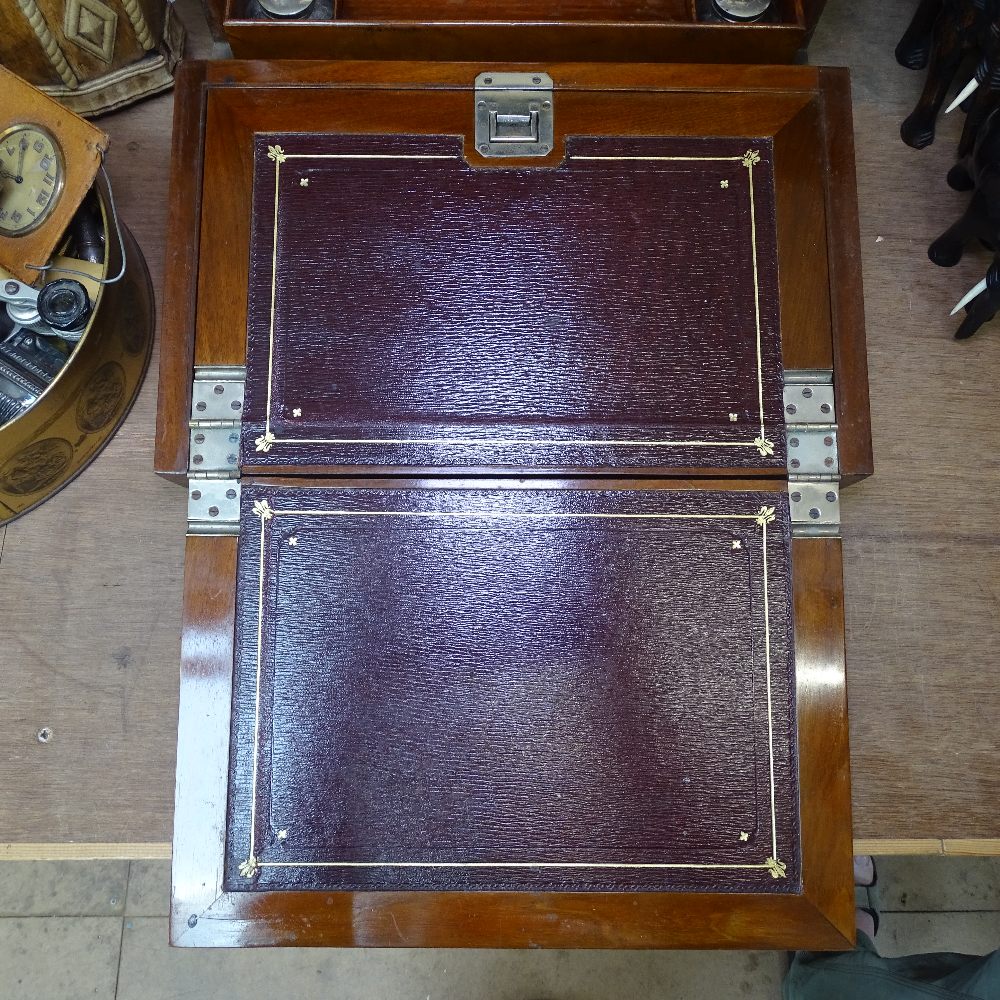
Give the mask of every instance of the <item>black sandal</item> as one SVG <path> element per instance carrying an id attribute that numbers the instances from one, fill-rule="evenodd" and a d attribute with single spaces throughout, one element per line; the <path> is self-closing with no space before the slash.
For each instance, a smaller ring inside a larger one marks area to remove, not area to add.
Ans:
<path id="1" fill-rule="evenodd" d="M 873 878 L 869 885 L 855 885 L 855 902 L 857 908 L 871 916 L 874 924 L 874 933 L 877 934 L 880 922 L 880 895 L 878 889 L 878 873 L 875 859 L 871 857 Z"/>

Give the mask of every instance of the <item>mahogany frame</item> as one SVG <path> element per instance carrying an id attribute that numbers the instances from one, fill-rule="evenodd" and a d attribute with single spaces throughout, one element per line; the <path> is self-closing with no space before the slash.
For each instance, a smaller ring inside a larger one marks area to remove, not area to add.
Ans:
<path id="1" fill-rule="evenodd" d="M 249 148 L 255 130 L 321 129 L 333 119 L 362 133 L 400 127 L 403 114 L 397 92 L 408 95 L 407 130 L 466 133 L 466 159 L 487 170 L 521 162 L 483 160 L 471 144 L 472 82 L 481 66 L 475 64 L 391 63 L 183 63 L 178 77 L 174 125 L 175 147 L 171 189 L 155 463 L 158 473 L 183 483 L 188 469 L 190 390 L 193 364 L 244 364 L 252 166 Z M 785 368 L 834 368 L 841 475 L 847 484 L 873 472 L 851 106 L 848 71 L 807 67 L 753 67 L 548 64 L 559 93 L 556 142 L 550 157 L 529 162 L 534 165 L 559 162 L 567 132 L 594 134 L 594 109 L 619 107 L 623 93 L 630 93 L 627 118 L 617 118 L 607 130 L 616 134 L 642 133 L 667 104 L 675 134 L 700 135 L 713 126 L 773 137 L 783 351 Z M 321 108 L 314 99 L 315 88 L 352 93 L 351 107 Z M 268 470 L 278 474 L 350 474 L 355 468 Z M 378 468 L 377 473 L 421 474 L 432 470 Z M 566 469 L 566 473 L 591 474 L 615 470 Z M 711 469 L 668 470 L 706 476 Z M 664 473 L 663 469 L 636 469 L 635 475 Z M 498 472 L 470 468 L 469 474 Z M 749 474 L 772 475 L 762 468 Z"/>
<path id="2" fill-rule="evenodd" d="M 854 934 L 841 542 L 832 538 L 797 538 L 792 541 L 803 887 L 800 894 L 651 893 L 307 892 L 226 893 L 223 880 L 234 642 L 236 538 L 193 536 L 187 539 L 170 940 L 180 946 L 293 945 L 527 947 L 748 947 L 840 949 L 852 947 Z M 407 130 L 468 133 L 472 118 L 472 82 L 483 65 L 418 63 L 183 63 L 178 77 L 156 446 L 156 471 L 182 483 L 187 475 L 192 366 L 244 364 L 252 158 L 244 154 L 255 130 L 322 129 L 333 113 L 315 101 L 316 88 L 351 93 L 353 100 L 336 102 L 337 123 L 365 133 L 397 127 L 405 111 Z M 798 67 L 620 65 L 546 64 L 559 89 L 555 163 L 566 133 L 580 132 L 600 108 L 626 109 L 608 131 L 641 133 L 668 102 L 676 134 L 698 135 L 739 125 L 739 134 L 771 136 L 786 168 L 775 168 L 784 366 L 835 369 L 842 474 L 848 482 L 872 473 L 872 460 L 849 85 L 846 71 Z M 478 487 L 775 490 L 787 485 L 772 472 L 751 469 L 749 478 L 719 480 L 717 470 L 685 470 L 704 479 L 641 478 L 647 470 L 565 470 L 577 478 L 539 477 L 537 470 L 462 470 L 462 478 L 420 478 L 426 470 L 366 469 L 361 479 L 357 469 L 294 469 L 297 477 L 336 473 L 339 487 Z M 532 474 L 529 482 L 495 476 Z M 491 480 L 467 478 L 484 471 Z"/>
<path id="3" fill-rule="evenodd" d="M 833 538 L 796 538 L 792 540 L 795 658 L 801 819 L 802 893 L 793 895 L 674 892 L 535 893 L 531 892 L 226 892 L 223 888 L 234 643 L 237 538 L 189 536 L 186 553 L 170 940 L 177 946 L 328 946 L 662 948 L 801 948 L 843 951 L 854 944 L 854 902 L 850 876 L 852 848 L 841 541 Z M 762 490 L 783 488 L 782 480 L 538 479 L 533 481 L 448 479 L 368 479 L 336 480 L 344 488 L 432 488 L 703 489 Z"/>

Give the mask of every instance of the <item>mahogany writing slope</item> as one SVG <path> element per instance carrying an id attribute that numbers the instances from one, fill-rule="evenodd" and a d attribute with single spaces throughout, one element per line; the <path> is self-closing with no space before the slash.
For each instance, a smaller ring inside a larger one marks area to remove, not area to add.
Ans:
<path id="1" fill-rule="evenodd" d="M 189 499 L 171 929 L 175 945 L 318 945 L 842 948 L 853 940 L 853 903 L 839 512 L 840 486 L 872 472 L 848 92 L 842 71 L 654 66 L 245 63 L 187 64 L 179 82 L 157 469 L 186 483 Z"/>

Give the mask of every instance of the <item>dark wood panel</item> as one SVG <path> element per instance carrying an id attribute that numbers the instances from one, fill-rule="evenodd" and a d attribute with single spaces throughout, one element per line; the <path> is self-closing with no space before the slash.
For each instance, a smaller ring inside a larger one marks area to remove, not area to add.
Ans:
<path id="1" fill-rule="evenodd" d="M 826 166 L 822 151 L 818 101 L 808 103 L 773 139 L 775 163 L 783 163 L 784 169 L 776 170 L 776 206 L 779 240 L 779 266 L 781 297 L 781 322 L 784 366 L 789 369 L 828 369 L 834 366 L 830 312 L 830 286 L 820 278 L 828 273 L 827 223 L 824 199 L 818 195 L 826 186 Z"/>
<path id="2" fill-rule="evenodd" d="M 842 866 L 849 865 L 853 850 L 849 824 L 836 824 L 825 830 L 831 816 L 845 815 L 851 808 L 851 775 L 847 719 L 848 708 L 845 665 L 842 545 L 839 539 L 796 538 L 792 541 L 796 662 L 796 689 L 799 741 L 799 778 L 803 807 L 801 820 L 804 870 L 813 874 L 806 884 L 806 895 L 844 936 L 854 937 L 854 891 L 837 877 Z"/>
<path id="3" fill-rule="evenodd" d="M 337 0 L 335 18 L 339 21 L 392 22 L 397 21 L 428 22 L 508 21 L 521 22 L 543 21 L 548 22 L 596 21 L 612 23 L 623 21 L 687 22 L 693 18 L 690 0 L 547 0 L 543 5 L 534 0 L 465 0 L 436 4 L 427 0 Z"/>
<path id="4" fill-rule="evenodd" d="M 558 74 L 561 89 L 628 91 L 643 88 L 674 91 L 697 92 L 722 87 L 732 90 L 765 90 L 771 92 L 814 92 L 819 82 L 819 68 L 801 65 L 750 65 L 662 63 L 625 60 L 611 68 L 603 63 L 572 58 L 546 64 L 546 72 Z M 332 64 L 328 60 L 286 59 L 275 58 L 266 61 L 238 60 L 214 60 L 206 66 L 206 78 L 213 86 L 235 86 L 249 84 L 255 88 L 281 86 L 299 87 L 306 84 L 351 86 L 351 81 L 399 85 L 411 89 L 424 85 L 466 88 L 483 69 L 481 61 L 471 62 L 467 59 L 445 62 L 354 59 Z M 525 59 L 504 62 L 512 69 L 525 70 Z"/>
<path id="5" fill-rule="evenodd" d="M 821 73 L 826 150 L 829 166 L 829 182 L 827 190 L 827 238 L 830 249 L 829 268 L 829 287 L 834 291 L 831 299 L 836 403 L 839 429 L 838 443 L 841 475 L 849 482 L 871 474 L 874 467 L 873 457 L 864 307 L 854 147 L 854 134 L 850 98 L 850 79 L 847 70 L 823 69 Z"/>
<path id="6" fill-rule="evenodd" d="M 186 60 L 177 69 L 177 85 L 184 98 L 173 104 L 173 161 L 185 167 L 171 171 L 168 198 L 170 209 L 167 226 L 160 341 L 158 393 L 159 418 L 154 450 L 154 467 L 158 473 L 183 483 L 188 463 L 188 417 L 191 411 L 190 386 L 195 347 L 196 311 L 195 288 L 198 274 L 201 209 L 200 194 L 204 148 L 203 139 L 205 109 L 204 90 L 206 63 Z"/>
<path id="7" fill-rule="evenodd" d="M 500 4 L 479 0 L 439 7 L 414 0 L 337 0 L 334 21 L 304 21 L 246 20 L 247 0 L 229 0 L 224 27 L 236 57 L 254 59 L 408 59 L 553 62 L 563 60 L 781 64 L 791 62 L 806 40 L 805 18 L 799 0 L 781 0 L 776 6 L 778 15 L 775 21 L 748 25 L 697 22 L 693 0 L 614 0 L 610 3 L 593 0 L 559 0 L 542 8 L 525 0 L 504 0 Z"/>
<path id="8" fill-rule="evenodd" d="M 811 32 L 815 29 L 816 25 L 821 17 L 827 0 L 801 0 L 801 4 L 807 29 Z"/>

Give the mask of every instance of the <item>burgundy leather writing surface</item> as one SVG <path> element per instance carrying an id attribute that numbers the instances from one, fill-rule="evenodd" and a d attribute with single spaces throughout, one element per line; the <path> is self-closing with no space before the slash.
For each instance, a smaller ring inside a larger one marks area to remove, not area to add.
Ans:
<path id="1" fill-rule="evenodd" d="M 771 142 L 763 139 L 570 139 L 564 164 L 554 169 L 476 169 L 463 162 L 459 138 L 269 133 L 256 137 L 246 390 L 241 459 L 243 466 L 625 467 L 785 469 Z"/>
<path id="2" fill-rule="evenodd" d="M 800 885 L 793 649 L 790 620 L 790 546 L 787 498 L 781 493 L 547 490 L 359 490 L 244 486 L 237 591 L 237 643 L 225 880 L 229 889 L 701 890 L 794 893 Z"/>

